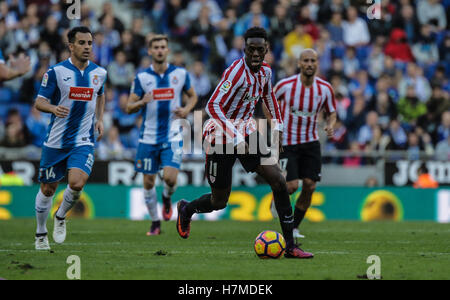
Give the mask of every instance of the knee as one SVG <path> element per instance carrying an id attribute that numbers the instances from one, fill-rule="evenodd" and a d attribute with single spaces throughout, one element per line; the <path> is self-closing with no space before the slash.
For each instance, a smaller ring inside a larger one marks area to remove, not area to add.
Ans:
<path id="1" fill-rule="evenodd" d="M 298 181 L 294 181 L 296 182 L 288 182 L 287 185 L 287 189 L 289 194 L 291 195 L 297 191 L 299 186 Z"/>
<path id="2" fill-rule="evenodd" d="M 168 177 L 169 178 L 165 178 L 164 181 L 169 187 L 174 187 L 176 184 L 176 178 L 172 178 Z"/>
<path id="3" fill-rule="evenodd" d="M 41 190 L 42 194 L 44 194 L 45 197 L 50 197 L 54 196 L 54 195 L 56 191 L 56 187 L 49 185 L 45 184 L 41 186 Z"/>
<path id="4" fill-rule="evenodd" d="M 145 189 L 149 189 L 148 190 L 153 188 L 155 184 L 155 179 L 151 177 L 144 176 L 144 185 Z"/>
<path id="5" fill-rule="evenodd" d="M 303 182 L 303 188 L 302 188 L 305 192 L 312 193 L 315 191 L 316 187 L 316 182 L 310 179 L 304 179 Z"/>
<path id="6" fill-rule="evenodd" d="M 275 176 L 270 184 L 273 191 L 280 191 L 287 190 L 287 186 L 285 178 L 280 174 L 276 176 Z"/>
<path id="7" fill-rule="evenodd" d="M 76 192 L 81 192 L 83 190 L 85 183 L 80 180 L 77 181 L 69 182 L 69 185 L 70 189 L 71 189 Z"/>

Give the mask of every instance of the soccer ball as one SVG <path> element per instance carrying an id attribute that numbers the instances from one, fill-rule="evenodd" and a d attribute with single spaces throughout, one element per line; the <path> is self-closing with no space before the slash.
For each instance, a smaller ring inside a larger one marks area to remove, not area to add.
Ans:
<path id="1" fill-rule="evenodd" d="M 254 249 L 258 257 L 263 258 L 271 258 L 276 259 L 281 257 L 284 253 L 286 248 L 286 244 L 283 237 L 280 233 L 273 231 L 267 230 L 260 233 L 257 237 L 254 244 Z"/>

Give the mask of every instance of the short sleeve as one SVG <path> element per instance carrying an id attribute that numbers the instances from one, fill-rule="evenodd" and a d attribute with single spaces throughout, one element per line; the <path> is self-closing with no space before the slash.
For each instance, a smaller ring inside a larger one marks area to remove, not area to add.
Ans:
<path id="1" fill-rule="evenodd" d="M 141 98 L 144 94 L 144 92 L 138 76 L 136 76 L 132 84 L 131 90 L 131 94 L 135 94 Z"/>
<path id="2" fill-rule="evenodd" d="M 38 95 L 38 97 L 41 97 L 51 101 L 53 97 L 57 87 L 56 73 L 55 73 L 54 69 L 49 69 L 46 74 L 44 74 Z"/>
<path id="3" fill-rule="evenodd" d="M 188 91 L 191 87 L 191 82 L 190 77 L 188 72 L 186 70 L 185 78 L 185 82 L 183 87 L 183 91 Z"/>
<path id="4" fill-rule="evenodd" d="M 5 64 L 5 62 L 1 49 L 0 52 L 0 64 Z"/>

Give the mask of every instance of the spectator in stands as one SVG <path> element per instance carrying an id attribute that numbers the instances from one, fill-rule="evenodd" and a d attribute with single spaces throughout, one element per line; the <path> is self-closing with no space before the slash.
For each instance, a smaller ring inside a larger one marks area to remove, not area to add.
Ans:
<path id="1" fill-rule="evenodd" d="M 319 59 L 319 76 L 323 76 L 327 74 L 331 68 L 332 63 L 333 51 L 333 43 L 330 38 L 330 34 L 327 30 L 322 28 L 320 31 L 320 39 L 316 41 L 315 46 L 315 50 L 317 51 Z"/>
<path id="2" fill-rule="evenodd" d="M 113 49 L 109 44 L 105 42 L 105 36 L 103 32 L 99 31 L 94 34 L 93 49 L 94 62 L 95 62 L 100 65 L 105 67 L 108 66 L 113 59 Z"/>
<path id="3" fill-rule="evenodd" d="M 135 68 L 138 66 L 140 61 L 139 47 L 135 47 L 137 46 L 133 43 L 133 36 L 132 32 L 128 30 L 124 30 L 121 37 L 121 43 L 116 50 L 121 50 L 125 53 L 127 62 L 131 62 Z"/>
<path id="4" fill-rule="evenodd" d="M 342 121 L 338 118 L 336 121 L 335 129 L 333 138 L 330 139 L 328 143 L 330 144 L 328 148 L 329 150 L 334 149 L 340 150 L 344 150 L 348 149 L 349 146 L 348 133 L 347 129 Z"/>
<path id="5" fill-rule="evenodd" d="M 191 85 L 192 85 L 198 97 L 198 101 L 195 109 L 202 109 L 205 107 L 206 103 L 209 99 L 211 92 L 211 88 L 212 88 L 210 80 L 208 75 L 205 71 L 204 64 L 200 61 L 195 61 L 191 69 L 190 74 Z"/>
<path id="6" fill-rule="evenodd" d="M 283 37 L 293 30 L 294 24 L 288 16 L 288 8 L 284 5 L 279 3 L 275 6 L 274 15 L 270 20 L 270 35 L 269 35 L 271 47 L 274 52 L 276 57 L 279 59 L 283 50 Z"/>
<path id="7" fill-rule="evenodd" d="M 332 41 L 333 41 L 335 46 L 342 46 L 344 41 L 344 31 L 342 23 L 342 14 L 339 12 L 333 12 L 330 22 L 326 25 L 326 29 L 330 32 L 330 37 Z"/>
<path id="8" fill-rule="evenodd" d="M 298 59 L 302 50 L 313 47 L 313 40 L 311 36 L 306 32 L 301 24 L 296 24 L 293 31 L 286 35 L 283 41 L 284 49 L 286 57 L 290 57 Z"/>
<path id="9" fill-rule="evenodd" d="M 382 47 L 379 45 L 374 45 L 371 49 L 367 62 L 369 75 L 373 78 L 379 78 L 382 74 L 384 71 L 384 67 L 385 55 L 384 55 Z"/>
<path id="10" fill-rule="evenodd" d="M 126 55 L 124 51 L 120 49 L 116 52 L 115 59 L 107 68 L 109 74 L 108 78 L 111 84 L 121 92 L 127 92 L 130 87 L 135 75 L 135 69 L 132 63 L 127 63 L 127 59 Z"/>
<path id="11" fill-rule="evenodd" d="M 415 14 L 414 8 L 410 5 L 403 5 L 394 17 L 393 26 L 394 28 L 398 28 L 403 30 L 406 34 L 407 39 L 409 43 L 413 43 L 416 39 L 416 35 L 419 30 L 420 24 Z"/>
<path id="12" fill-rule="evenodd" d="M 300 8 L 300 13 L 298 17 L 298 23 L 302 25 L 304 29 L 304 31 L 310 35 L 313 39 L 315 41 L 320 38 L 320 33 L 318 28 L 314 21 L 311 18 L 310 6 L 306 5 Z"/>
<path id="13" fill-rule="evenodd" d="M 412 85 L 408 85 L 406 95 L 399 100 L 398 106 L 398 110 L 400 115 L 405 122 L 412 124 L 416 124 L 418 118 L 425 114 L 426 114 L 426 107 L 425 103 L 421 102 L 418 98 L 416 94 L 415 87 Z"/>
<path id="14" fill-rule="evenodd" d="M 447 139 L 449 137 L 450 133 L 450 110 L 448 110 L 442 114 L 441 123 L 437 130 L 437 141 L 440 142 Z"/>
<path id="15" fill-rule="evenodd" d="M 414 182 L 413 187 L 417 189 L 418 188 L 437 188 L 439 187 L 439 183 L 433 178 L 425 164 L 421 164 L 423 165 L 419 168 L 417 173 L 418 177 L 416 182 Z"/>
<path id="16" fill-rule="evenodd" d="M 378 116 L 378 123 L 384 131 L 389 127 L 390 121 L 397 118 L 397 108 L 395 104 L 386 92 L 379 93 L 375 93 L 371 100 L 368 104 L 368 110 L 372 110 L 377 112 Z"/>
<path id="17" fill-rule="evenodd" d="M 233 40 L 232 47 L 229 51 L 226 56 L 226 65 L 231 65 L 231 63 L 238 59 L 243 57 L 244 55 L 244 50 L 243 52 L 244 46 L 244 41 L 243 37 L 239 36 L 235 36 Z"/>
<path id="18" fill-rule="evenodd" d="M 387 136 L 390 138 L 388 146 L 387 144 L 387 149 L 392 150 L 405 150 L 407 146 L 408 138 L 406 132 L 401 126 L 400 122 L 396 119 L 392 119 L 392 120 L 387 131 Z"/>
<path id="19" fill-rule="evenodd" d="M 358 12 L 355 6 L 351 6 L 347 8 L 347 21 L 343 21 L 343 34 L 344 42 L 347 46 L 358 47 L 367 45 L 370 41 L 370 34 L 368 29 L 367 24 L 362 18 L 358 17 Z"/>
<path id="20" fill-rule="evenodd" d="M 263 13 L 263 8 L 261 2 L 257 0 L 251 2 L 249 12 L 240 17 L 236 24 L 234 32 L 235 36 L 243 36 L 246 30 L 255 25 L 257 25 L 253 23 L 257 18 L 260 27 L 262 27 L 267 30 L 270 28 L 270 21 L 268 17 Z"/>
<path id="21" fill-rule="evenodd" d="M 61 51 L 62 51 L 64 46 L 63 45 L 60 33 L 58 31 L 58 22 L 55 17 L 51 16 L 49 16 L 46 20 L 44 29 L 42 30 L 40 35 L 41 39 L 41 41 L 45 41 L 56 54 L 57 55 L 59 55 Z"/>
<path id="22" fill-rule="evenodd" d="M 433 24 L 439 30 L 445 30 L 447 23 L 446 15 L 445 10 L 443 6 L 439 0 L 419 0 L 417 6 L 417 14 L 419 21 L 422 25 L 427 24 Z"/>
<path id="23" fill-rule="evenodd" d="M 350 93 L 354 94 L 355 91 L 359 91 L 363 93 L 365 99 L 368 101 L 371 99 L 374 94 L 374 89 L 370 83 L 369 81 L 368 74 L 365 70 L 361 69 L 357 69 L 356 71 L 355 69 L 355 74 L 349 85 Z M 346 65 L 345 59 L 344 61 L 344 65 Z"/>
<path id="24" fill-rule="evenodd" d="M 435 154 L 435 159 L 440 160 L 446 162 L 450 161 L 450 135 L 449 135 L 446 140 L 443 140 L 437 144 Z"/>
<path id="25" fill-rule="evenodd" d="M 138 116 L 137 114 L 130 114 L 132 115 L 127 114 L 126 109 L 128 98 L 128 94 L 124 93 L 119 96 L 119 102 L 113 114 L 113 124 L 118 128 L 121 142 L 127 148 L 132 148 L 134 144 L 137 144 L 137 141 L 133 141 L 133 137 L 130 133 L 135 129 L 136 123 Z"/>
<path id="26" fill-rule="evenodd" d="M 39 29 L 37 26 L 33 26 L 31 25 L 27 16 L 23 16 L 20 20 L 19 27 L 15 32 L 15 40 L 18 46 L 22 49 L 27 49 L 31 48 L 36 47 L 39 42 L 40 38 L 40 34 Z"/>
<path id="27" fill-rule="evenodd" d="M 352 47 L 347 47 L 345 52 L 345 56 L 343 58 L 344 74 L 345 72 L 346 77 L 351 78 L 355 78 L 356 74 L 357 71 L 360 70 L 360 64 L 357 58 L 356 57 L 356 50 Z"/>
<path id="28" fill-rule="evenodd" d="M 360 128 L 365 124 L 366 116 L 366 101 L 361 93 L 356 95 L 354 100 L 352 104 L 348 110 L 346 122 L 346 127 L 348 128 L 351 140 L 353 140 L 357 138 Z"/>
<path id="29" fill-rule="evenodd" d="M 384 51 L 386 55 L 391 57 L 395 60 L 402 62 L 410 62 L 414 61 L 414 57 L 411 48 L 408 43 L 405 31 L 396 27 L 392 31 L 388 42 L 385 47 Z"/>
<path id="30" fill-rule="evenodd" d="M 342 0 L 327 0 L 321 6 L 318 13 L 318 19 L 320 23 L 327 23 L 331 19 L 333 14 L 336 13 L 343 15 L 345 12 L 345 8 L 344 1 Z"/>
<path id="31" fill-rule="evenodd" d="M 107 45 L 113 49 L 114 49 L 119 46 L 119 45 L 121 41 L 120 32 L 114 28 L 114 16 L 110 15 L 105 15 L 103 19 L 101 25 L 102 23 L 101 31 L 102 29 L 105 38 L 104 41 Z"/>
<path id="32" fill-rule="evenodd" d="M 423 67 L 427 67 L 431 65 L 436 64 L 439 60 L 439 51 L 435 39 L 432 35 L 431 29 L 431 25 L 426 24 L 421 26 L 420 35 L 417 41 L 413 46 L 412 49 L 416 62 Z"/>
<path id="33" fill-rule="evenodd" d="M 413 63 L 409 63 L 407 66 L 407 72 L 402 78 L 399 83 L 398 87 L 400 99 L 406 97 L 407 90 L 410 86 L 414 87 L 415 93 L 418 99 L 422 102 L 428 101 L 431 95 L 431 88 L 429 83 L 427 79 L 423 75 L 423 71 L 420 67 Z"/>
<path id="34" fill-rule="evenodd" d="M 0 146 L 10 148 L 15 148 L 24 147 L 30 144 L 31 141 L 29 133 L 26 127 L 18 110 L 16 109 L 9 110 L 5 124 L 5 135 L 3 139 L 0 144 Z"/>
<path id="35" fill-rule="evenodd" d="M 374 111 L 370 111 L 367 115 L 365 124 L 359 129 L 358 138 L 358 142 L 361 148 L 363 148 L 370 143 L 374 136 L 374 131 L 377 130 L 378 124 L 378 114 Z"/>
<path id="36" fill-rule="evenodd" d="M 117 127 L 114 126 L 108 131 L 107 138 L 100 141 L 98 148 L 98 156 L 100 160 L 112 160 L 116 159 L 120 160 L 125 158 L 125 149 L 120 140 L 119 135 L 119 131 Z"/>
<path id="37" fill-rule="evenodd" d="M 363 161 L 362 157 L 361 156 L 361 151 L 359 143 L 356 141 L 354 141 L 350 143 L 350 149 L 349 149 L 351 153 L 350 155 L 345 157 L 343 161 L 343 166 L 349 168 L 356 168 L 362 165 Z"/>
<path id="38" fill-rule="evenodd" d="M 195 22 L 199 19 L 201 14 L 201 10 L 207 7 L 209 12 L 208 17 L 211 23 L 215 24 L 220 21 L 223 17 L 222 11 L 219 6 L 215 0 L 190 0 L 187 9 L 187 17 L 190 22 Z"/>

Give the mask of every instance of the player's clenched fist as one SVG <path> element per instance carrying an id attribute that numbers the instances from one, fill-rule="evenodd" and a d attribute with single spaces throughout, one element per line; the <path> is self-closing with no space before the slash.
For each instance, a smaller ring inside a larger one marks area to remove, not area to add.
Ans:
<path id="1" fill-rule="evenodd" d="M 61 118 L 65 118 L 69 115 L 70 111 L 69 108 L 59 105 L 61 106 L 56 106 L 53 111 L 53 113 L 56 117 Z"/>

